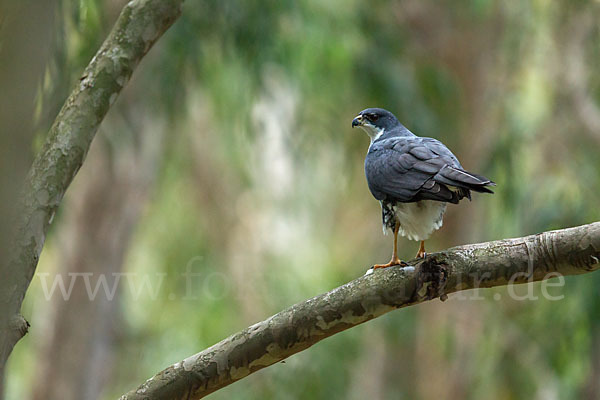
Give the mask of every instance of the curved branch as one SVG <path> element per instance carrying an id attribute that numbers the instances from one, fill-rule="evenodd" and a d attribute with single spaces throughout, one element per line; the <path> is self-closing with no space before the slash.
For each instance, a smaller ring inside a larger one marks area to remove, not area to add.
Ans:
<path id="1" fill-rule="evenodd" d="M 380 316 L 390 311 L 439 297 L 445 299 L 448 293 L 481 287 L 489 287 L 543 280 L 560 275 L 572 275 L 585 273 L 600 269 L 600 221 L 592 224 L 513 239 L 509 239 L 457 247 L 430 255 L 424 260 L 416 261 L 415 266 L 389 268 L 361 277 L 329 292 L 295 305 L 224 340 L 207 349 L 169 367 L 148 380 L 137 389 L 121 397 L 121 400 L 154 399 L 199 399 L 255 372 L 295 354 L 332 335 Z"/>
<path id="2" fill-rule="evenodd" d="M 183 0 L 133 0 L 124 7 L 112 31 L 83 73 L 79 83 L 66 101 L 49 132 L 43 147 L 33 162 L 23 189 L 23 198 L 10 255 L 1 265 L 0 297 L 0 376 L 7 358 L 15 344 L 26 332 L 22 324 L 16 328 L 12 321 L 21 319 L 18 315 L 25 293 L 34 274 L 49 226 L 64 194 L 83 162 L 92 140 L 100 124 L 121 91 L 129 80 L 135 68 L 152 46 L 180 15 Z"/>

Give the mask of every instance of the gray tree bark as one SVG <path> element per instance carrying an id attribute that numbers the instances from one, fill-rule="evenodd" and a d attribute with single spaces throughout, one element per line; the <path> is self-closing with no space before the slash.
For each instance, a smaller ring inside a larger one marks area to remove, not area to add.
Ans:
<path id="1" fill-rule="evenodd" d="M 124 7 L 113 29 L 82 75 L 80 81 L 65 103 L 49 132 L 43 148 L 34 160 L 23 187 L 23 194 L 10 250 L 0 265 L 0 340 L 0 381 L 3 375 L 6 361 L 16 343 L 27 331 L 28 323 L 19 313 L 24 296 L 35 271 L 47 232 L 57 209 L 66 190 L 81 166 L 98 127 L 121 91 L 129 80 L 135 68 L 152 46 L 180 15 L 183 0 L 133 0 Z"/>
<path id="2" fill-rule="evenodd" d="M 27 0 L 16 2 L 0 0 L 0 69 L 0 172 L 0 254 L 6 263 L 12 241 L 12 224 L 18 212 L 18 201 L 26 174 L 32 160 L 31 144 L 34 133 L 33 117 L 35 108 L 35 95 L 50 53 L 53 23 L 56 1 L 50 0 L 44 2 Z M 6 337 L 6 343 L 14 342 L 28 330 L 27 322 L 21 316 L 8 314 L 0 317 L 0 338 Z M 3 362 L 0 366 L 0 400 L 3 396 Z M 0 263 L 0 289 L 4 282 L 5 276 Z M 4 358 L 2 354 L 6 351 L 0 341 L 0 358 Z M 2 309 L 5 303 L 0 303 Z"/>
<path id="3" fill-rule="evenodd" d="M 523 237 L 457 247 L 430 255 L 425 260 L 414 260 L 408 268 L 395 267 L 379 270 L 350 282 L 329 292 L 295 305 L 271 317 L 227 338 L 211 347 L 175 364 L 156 374 L 136 389 L 121 397 L 121 400 L 162 399 L 199 399 L 255 372 L 297 353 L 330 336 L 380 316 L 390 311 L 437 298 L 445 299 L 447 294 L 463 290 L 533 282 L 563 275 L 577 275 L 600 269 L 600 221 L 587 225 Z"/>

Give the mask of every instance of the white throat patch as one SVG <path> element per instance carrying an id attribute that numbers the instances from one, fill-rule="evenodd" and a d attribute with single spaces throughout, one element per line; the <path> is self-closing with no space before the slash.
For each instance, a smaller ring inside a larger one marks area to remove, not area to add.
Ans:
<path id="1" fill-rule="evenodd" d="M 384 133 L 384 129 L 382 128 L 377 127 L 373 125 L 367 123 L 359 127 L 361 127 L 366 133 L 367 133 L 370 138 L 371 142 L 371 144 L 376 140 Z"/>

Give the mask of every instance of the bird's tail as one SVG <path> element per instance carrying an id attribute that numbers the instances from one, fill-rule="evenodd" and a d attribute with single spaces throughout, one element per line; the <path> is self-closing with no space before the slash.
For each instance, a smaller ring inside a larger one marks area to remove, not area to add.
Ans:
<path id="1" fill-rule="evenodd" d="M 495 183 L 486 177 L 469 172 L 462 169 L 453 167 L 446 165 L 436 175 L 434 179 L 439 182 L 458 188 L 458 190 L 460 197 L 466 197 L 470 199 L 470 191 L 485 193 L 494 193 L 489 187 L 497 185 Z"/>

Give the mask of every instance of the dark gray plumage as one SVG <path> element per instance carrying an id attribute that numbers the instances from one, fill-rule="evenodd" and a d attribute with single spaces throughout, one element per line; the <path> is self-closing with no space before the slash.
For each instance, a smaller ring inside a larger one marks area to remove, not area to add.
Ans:
<path id="1" fill-rule="evenodd" d="M 369 187 L 374 197 L 379 200 L 389 200 L 403 202 L 413 202 L 421 200 L 435 200 L 457 204 L 461 199 L 466 197 L 470 199 L 470 191 L 493 193 L 486 186 L 493 184 L 487 178 L 465 171 L 457 159 L 442 143 L 435 139 L 413 136 L 393 136 L 393 132 L 386 133 L 370 146 L 365 162 L 365 171 Z"/>
<path id="2" fill-rule="evenodd" d="M 471 191 L 493 193 L 488 187 L 495 185 L 492 181 L 482 176 L 465 171 L 456 157 L 446 146 L 436 139 L 416 136 L 400 123 L 391 112 L 379 108 L 369 108 L 361 112 L 353 121 L 352 126 L 359 126 L 365 130 L 372 140 L 365 161 L 365 172 L 369 188 L 374 197 L 381 202 L 384 228 L 388 228 L 412 239 L 424 241 L 433 231 L 441 226 L 446 203 L 456 204 L 463 198 L 471 198 Z"/>

